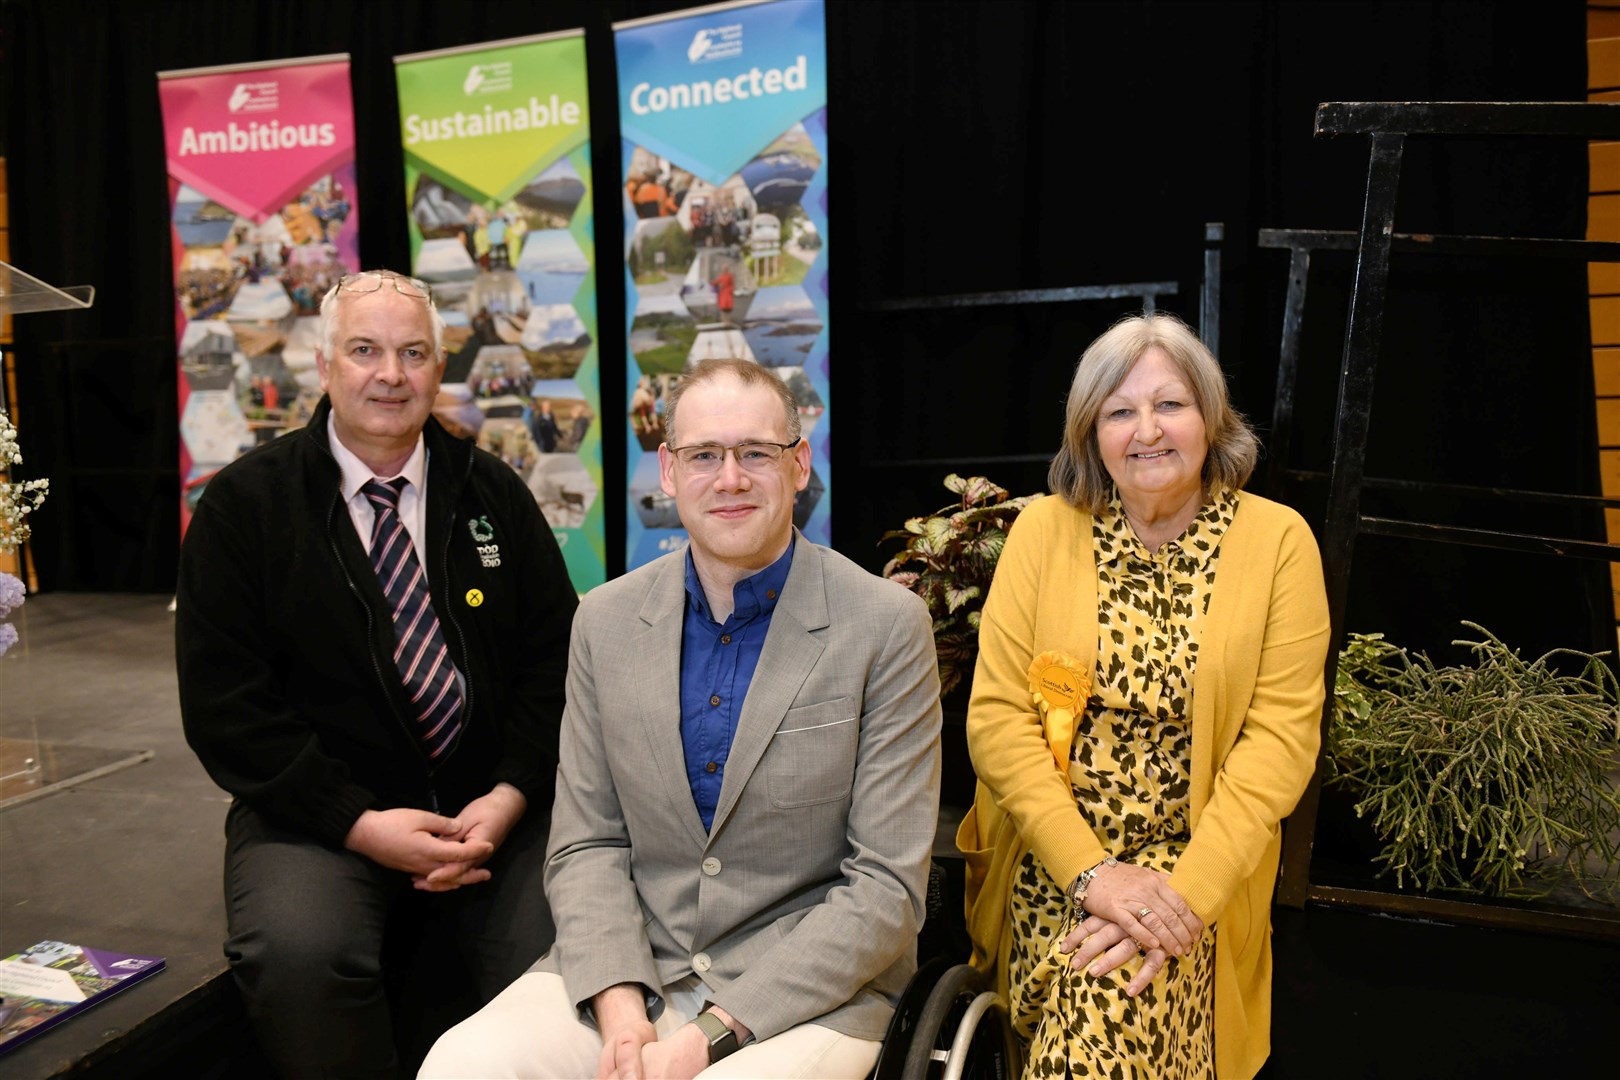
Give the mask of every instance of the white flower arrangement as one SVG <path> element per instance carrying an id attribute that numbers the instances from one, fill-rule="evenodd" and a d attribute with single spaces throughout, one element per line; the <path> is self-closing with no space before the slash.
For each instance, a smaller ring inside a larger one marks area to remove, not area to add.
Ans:
<path id="1" fill-rule="evenodd" d="M 48 480 L 13 481 L 0 479 L 0 554 L 11 553 L 29 537 L 31 530 L 26 517 L 43 503 L 48 491 Z M 14 428 L 5 409 L 0 409 L 0 475 L 7 474 L 12 467 L 23 463 Z M 4 620 L 24 602 L 26 591 L 22 581 L 10 573 L 0 572 L 0 620 Z M 0 621 L 0 656 L 19 640 L 17 630 L 8 622 Z"/>
<path id="2" fill-rule="evenodd" d="M 31 530 L 26 520 L 26 516 L 42 504 L 48 492 L 48 480 L 41 479 L 26 481 L 0 481 L 0 554 L 12 553 L 17 546 L 28 539 Z M 18 446 L 16 430 L 4 409 L 0 407 L 0 473 L 8 472 L 12 466 L 22 464 L 23 459 Z"/>

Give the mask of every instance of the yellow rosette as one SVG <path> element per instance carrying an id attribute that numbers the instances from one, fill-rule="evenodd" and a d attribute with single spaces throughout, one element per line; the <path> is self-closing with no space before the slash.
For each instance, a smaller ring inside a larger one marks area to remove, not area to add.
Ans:
<path id="1" fill-rule="evenodd" d="M 1033 702 L 1041 713 L 1044 731 L 1058 770 L 1067 773 L 1069 754 L 1076 728 L 1077 717 L 1090 695 L 1091 679 L 1078 660 L 1068 654 L 1058 651 L 1047 651 L 1037 656 L 1030 665 L 1028 675 Z"/>

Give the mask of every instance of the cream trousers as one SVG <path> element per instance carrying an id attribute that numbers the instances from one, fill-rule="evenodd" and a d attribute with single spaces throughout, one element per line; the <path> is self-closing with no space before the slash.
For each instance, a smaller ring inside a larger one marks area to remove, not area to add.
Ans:
<path id="1" fill-rule="evenodd" d="M 603 1045 L 595 1027 L 581 1021 L 559 975 L 529 971 L 474 1015 L 444 1034 L 433 1046 L 419 1074 L 419 1080 L 521 1080 L 548 1078 L 571 1080 L 594 1077 Z M 804 1024 L 745 1046 L 698 1075 L 706 1080 L 768 1080 L 782 1078 L 861 1080 L 872 1071 L 881 1043 L 854 1038 L 815 1024 Z M 662 1039 L 692 1019 L 702 1008 L 706 991 L 694 975 L 661 990 L 666 1006 L 653 1025 Z"/>

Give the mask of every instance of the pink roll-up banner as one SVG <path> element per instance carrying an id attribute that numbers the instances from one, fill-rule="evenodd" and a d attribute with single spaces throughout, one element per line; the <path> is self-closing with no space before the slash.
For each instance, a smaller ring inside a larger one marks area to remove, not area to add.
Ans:
<path id="1" fill-rule="evenodd" d="M 358 204 L 355 184 L 353 115 L 347 54 L 159 73 L 158 84 L 165 127 L 179 368 L 181 516 L 183 530 L 209 477 L 247 450 L 304 425 L 321 396 L 314 354 L 319 301 L 340 276 L 358 270 Z"/>

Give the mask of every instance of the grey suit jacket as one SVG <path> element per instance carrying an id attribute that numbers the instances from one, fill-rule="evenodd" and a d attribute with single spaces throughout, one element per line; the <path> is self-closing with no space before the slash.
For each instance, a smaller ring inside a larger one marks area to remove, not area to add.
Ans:
<path id="1" fill-rule="evenodd" d="M 571 998 L 582 1006 L 614 983 L 641 983 L 655 998 L 660 988 L 697 971 L 714 1001 L 763 1039 L 810 1020 L 860 1038 L 880 1039 L 897 999 L 913 973 L 939 796 L 939 688 L 930 619 L 918 596 L 801 537 L 739 719 L 711 832 L 705 835 L 685 773 L 679 701 L 685 554 L 677 552 L 594 590 L 582 601 L 573 630 L 546 887 L 558 928 L 555 948 L 535 968 L 561 974 Z"/>

